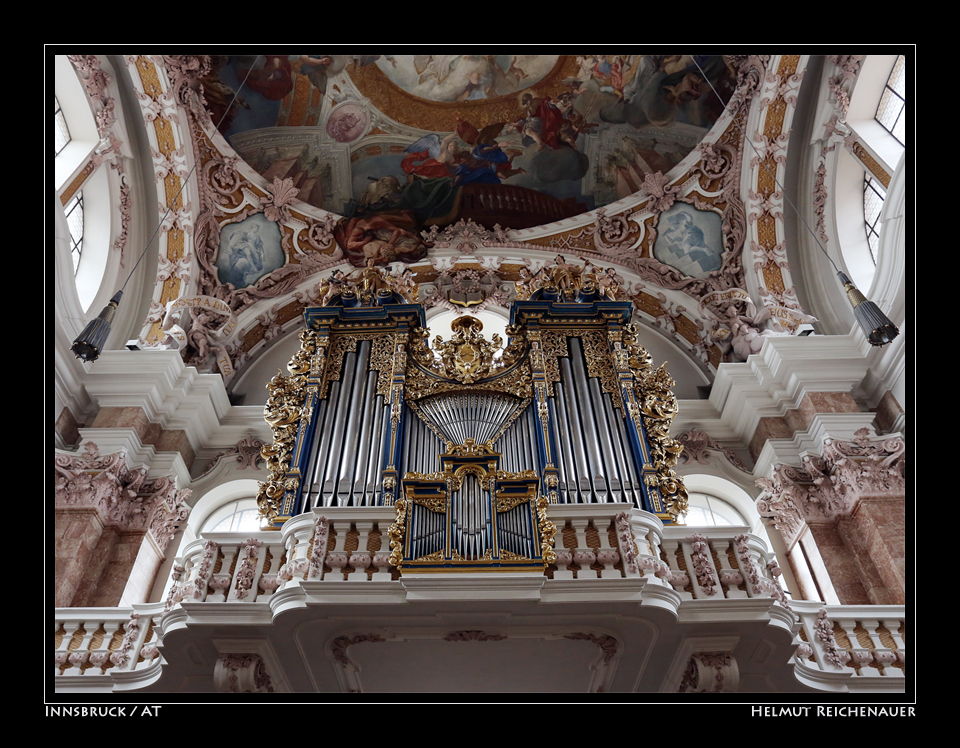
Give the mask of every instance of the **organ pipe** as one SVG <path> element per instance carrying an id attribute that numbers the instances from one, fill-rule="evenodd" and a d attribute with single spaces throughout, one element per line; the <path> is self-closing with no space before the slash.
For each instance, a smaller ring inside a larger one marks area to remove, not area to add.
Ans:
<path id="1" fill-rule="evenodd" d="M 407 485 L 420 503 L 411 510 L 407 551 L 419 559 L 456 552 L 473 563 L 497 553 L 536 558 L 537 515 L 532 506 L 539 495 L 560 503 L 627 503 L 665 515 L 661 492 L 649 490 L 653 470 L 669 475 L 662 487 L 677 484 L 669 465 L 650 465 L 650 455 L 677 454 L 676 449 L 652 449 L 642 419 L 660 416 L 660 410 L 639 412 L 640 374 L 612 355 L 622 337 L 611 331 L 630 328 L 630 303 L 569 298 L 553 300 L 531 299 L 514 303 L 510 343 L 498 359 L 491 358 L 489 346 L 478 334 L 483 325 L 466 314 L 453 339 L 431 350 L 425 341 L 422 307 L 412 304 L 309 308 L 304 317 L 316 334 L 309 349 L 317 368 L 309 367 L 313 396 L 300 421 L 295 466 L 290 464 L 285 484 L 296 478 L 298 503 L 303 509 L 333 506 L 374 506 L 393 503 Z M 637 360 L 635 333 L 630 331 L 630 361 Z M 290 421 L 278 410 L 275 429 Z M 449 470 L 471 469 L 453 481 Z M 375 297 L 386 300 L 390 295 L 381 287 Z M 527 337 L 544 345 L 528 346 Z"/>

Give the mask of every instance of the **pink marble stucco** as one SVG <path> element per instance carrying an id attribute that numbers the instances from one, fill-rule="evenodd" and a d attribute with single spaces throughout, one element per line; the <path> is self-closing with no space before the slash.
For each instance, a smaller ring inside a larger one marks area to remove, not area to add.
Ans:
<path id="1" fill-rule="evenodd" d="M 85 575 L 91 564 L 104 529 L 103 525 L 97 512 L 93 510 L 73 510 L 71 511 L 57 511 L 55 518 L 55 560 L 54 564 L 55 586 L 55 606 L 62 607 L 82 604 L 75 601 L 82 586 Z"/>

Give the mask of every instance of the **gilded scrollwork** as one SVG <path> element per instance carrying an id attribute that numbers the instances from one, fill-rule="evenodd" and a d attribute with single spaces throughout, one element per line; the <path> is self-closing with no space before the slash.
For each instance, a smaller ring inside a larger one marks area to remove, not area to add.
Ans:
<path id="1" fill-rule="evenodd" d="M 427 330 L 418 329 L 411 331 L 409 349 L 410 353 L 405 382 L 406 395 L 409 402 L 414 402 L 435 394 L 463 389 L 463 383 L 459 378 L 446 376 L 446 366 L 436 358 L 426 343 Z M 514 363 L 507 365 L 502 362 L 512 347 L 508 346 L 488 377 L 470 384 L 472 389 L 496 392 L 509 392 L 523 398 L 532 398 L 532 377 L 528 360 L 523 360 L 522 353 L 511 358 Z"/>
<path id="2" fill-rule="evenodd" d="M 619 387 L 617 374 L 613 364 L 610 347 L 604 331 L 596 330 L 583 331 L 580 337 L 583 344 L 588 376 L 598 378 L 600 382 L 602 391 L 611 395 L 619 395 Z M 620 410 L 620 397 L 613 397 L 613 402 Z"/>
<path id="3" fill-rule="evenodd" d="M 396 520 L 389 528 L 388 533 L 390 540 L 390 553 L 389 560 L 390 564 L 398 569 L 401 567 L 403 556 L 403 542 L 405 531 L 407 508 L 407 502 L 405 498 L 398 496 L 395 502 Z"/>
<path id="4" fill-rule="evenodd" d="M 499 495 L 496 498 L 496 511 L 499 513 L 507 512 L 522 504 L 528 503 L 531 497 L 528 495 L 513 495 L 509 496 Z"/>
<path id="5" fill-rule="evenodd" d="M 557 532 L 557 528 L 547 515 L 548 500 L 542 494 L 537 500 L 536 504 L 538 527 L 541 539 L 541 554 L 545 567 L 555 563 L 557 557 L 554 548 L 555 537 Z"/>
<path id="6" fill-rule="evenodd" d="M 313 330 L 306 329 L 300 333 L 301 346 L 286 365 L 291 376 L 284 376 L 281 371 L 266 385 L 270 394 L 264 410 L 264 418 L 270 426 L 274 437 L 273 443 L 262 446 L 261 455 L 265 461 L 269 474 L 268 480 L 260 483 L 257 498 L 259 513 L 264 520 L 271 522 L 282 513 L 283 498 L 286 493 L 297 489 L 299 485 L 299 476 L 289 474 L 298 431 L 302 423 L 313 417 L 311 404 L 316 394 L 316 384 L 310 382 L 322 372 L 325 359 L 327 337 L 319 335 Z"/>
<path id="7" fill-rule="evenodd" d="M 553 262 L 542 267 L 534 273 L 525 267 L 520 267 L 519 280 L 515 281 L 516 295 L 519 300 L 528 300 L 541 295 L 544 299 L 571 302 L 606 299 L 613 300 L 623 298 L 622 288 L 624 280 L 612 267 L 600 268 L 587 259 L 582 267 L 567 262 L 563 255 L 558 255 Z M 623 231 L 627 225 L 621 226 L 612 219 L 603 219 L 604 230 Z M 602 209 L 598 214 L 603 215 Z M 601 233 L 598 229 L 597 236 Z"/>
<path id="8" fill-rule="evenodd" d="M 271 521 L 281 513 L 282 498 L 290 483 L 287 473 L 299 426 L 303 402 L 305 378 L 301 375 L 286 377 L 279 371 L 267 386 L 270 393 L 265 409 L 264 418 L 270 424 L 274 438 L 273 443 L 263 447 L 261 452 L 269 472 L 269 480 L 260 484 L 257 499 L 259 511 L 262 518 Z"/>
<path id="9" fill-rule="evenodd" d="M 425 331 L 415 330 L 411 347 L 411 354 L 420 365 L 428 371 L 465 384 L 472 384 L 504 372 L 520 360 L 526 351 L 526 341 L 519 327 L 513 326 L 506 332 L 512 336 L 510 343 L 506 347 L 498 334 L 494 334 L 492 341 L 488 341 L 480 334 L 483 326 L 478 318 L 465 314 L 452 323 L 453 336 L 446 342 L 439 335 L 435 338 L 432 348 L 427 344 Z M 502 348 L 502 355 L 496 355 Z"/>
<path id="10" fill-rule="evenodd" d="M 419 506 L 422 506 L 432 512 L 437 513 L 444 513 L 446 510 L 448 501 L 446 496 L 439 496 L 435 497 L 413 497 L 413 503 Z"/>
<path id="11" fill-rule="evenodd" d="M 440 471 L 430 473 L 408 472 L 404 474 L 404 480 L 411 481 L 424 481 L 428 482 L 435 481 L 442 481 L 446 479 L 446 474 Z"/>
<path id="12" fill-rule="evenodd" d="M 683 444 L 669 436 L 670 425 L 678 411 L 678 402 L 671 389 L 676 384 L 663 365 L 655 369 L 650 355 L 638 341 L 638 329 L 634 324 L 624 326 L 622 343 L 627 353 L 627 362 L 633 374 L 634 383 L 628 388 L 627 412 L 638 427 L 642 424 L 651 452 L 651 459 L 656 472 L 645 474 L 645 483 L 651 491 L 657 491 L 666 503 L 667 512 L 675 521 L 687 511 L 687 493 L 681 478 L 676 473 L 674 468 L 683 450 Z"/>
<path id="13" fill-rule="evenodd" d="M 339 333 L 332 336 L 325 375 L 318 394 L 320 400 L 326 397 L 330 383 L 340 380 L 344 354 L 356 351 L 358 342 L 362 340 L 372 340 L 371 348 L 370 367 L 378 371 L 378 394 L 386 396 L 390 392 L 394 353 L 393 336 L 374 331 L 364 332 Z"/>
<path id="14" fill-rule="evenodd" d="M 498 481 L 521 480 L 532 478 L 538 478 L 539 476 L 536 470 L 525 470 L 517 472 L 510 472 L 501 470 L 497 470 L 496 477 Z"/>

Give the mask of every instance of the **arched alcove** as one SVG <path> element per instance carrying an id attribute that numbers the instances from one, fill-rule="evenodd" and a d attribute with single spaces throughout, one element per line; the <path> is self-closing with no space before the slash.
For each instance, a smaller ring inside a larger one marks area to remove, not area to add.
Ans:
<path id="1" fill-rule="evenodd" d="M 198 538 L 201 532 L 210 531 L 205 527 L 211 518 L 215 518 L 218 511 L 238 501 L 251 498 L 255 500 L 259 487 L 259 481 L 252 479 L 227 479 L 223 482 L 216 482 L 224 479 L 224 471 L 216 467 L 213 472 L 200 481 L 194 491 L 203 491 L 203 483 L 211 483 L 212 487 L 205 491 L 197 500 L 192 509 L 186 525 L 182 530 L 175 555 L 168 553 L 166 562 L 159 572 L 152 596 L 153 600 L 163 600 L 173 582 L 171 575 L 173 563 L 181 559 L 184 549 Z"/>
<path id="2" fill-rule="evenodd" d="M 745 521 L 751 532 L 768 541 L 766 531 L 762 519 L 756 509 L 753 497 L 741 486 L 720 476 L 703 473 L 692 473 L 683 475 L 683 480 L 688 493 L 699 493 L 714 497 L 731 506 Z"/>

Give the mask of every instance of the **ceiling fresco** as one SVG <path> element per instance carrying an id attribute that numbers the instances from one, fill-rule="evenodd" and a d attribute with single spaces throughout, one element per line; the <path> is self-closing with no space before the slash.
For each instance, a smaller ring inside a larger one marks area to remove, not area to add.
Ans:
<path id="1" fill-rule="evenodd" d="M 305 203 L 346 217 L 369 213 L 379 206 L 413 210 L 413 220 L 397 228 L 405 232 L 468 218 L 488 227 L 522 229 L 589 211 L 635 193 L 647 173 L 670 171 L 699 143 L 724 109 L 713 89 L 728 97 L 737 78 L 731 65 L 721 55 L 270 55 L 213 57 L 210 73 L 203 79 L 205 101 L 212 120 L 241 157 L 265 178 L 293 178 Z M 490 200 L 520 204 L 517 209 L 489 210 Z M 417 259 L 424 251 L 407 246 L 404 260 Z M 348 253 L 353 264 L 362 264 L 362 255 Z"/>
<path id="2" fill-rule="evenodd" d="M 169 200 L 185 176 L 181 143 L 190 142 L 197 165 L 196 193 L 175 202 L 163 226 L 156 291 L 140 338 L 144 347 L 178 345 L 187 362 L 232 380 L 298 323 L 304 310 L 341 282 L 357 282 L 372 267 L 417 286 L 427 312 L 476 313 L 488 306 L 506 308 L 525 282 L 544 283 L 559 262 L 611 284 L 612 299 L 632 301 L 637 321 L 659 330 L 705 371 L 756 352 L 765 336 L 792 334 L 812 320 L 799 305 L 782 241 L 782 196 L 772 176 L 783 168 L 785 144 L 802 76 L 802 56 L 650 55 L 268 55 L 133 57 L 128 60 L 151 140 L 158 186 Z"/>

